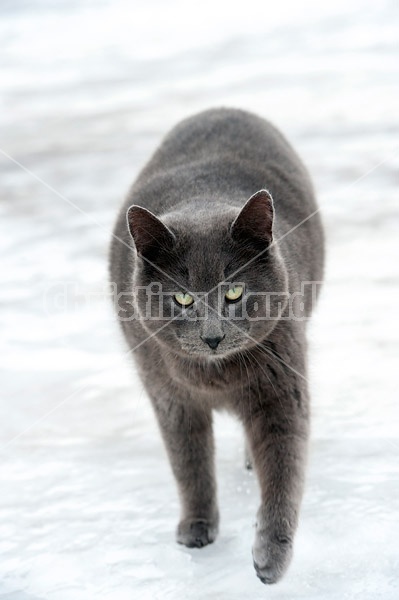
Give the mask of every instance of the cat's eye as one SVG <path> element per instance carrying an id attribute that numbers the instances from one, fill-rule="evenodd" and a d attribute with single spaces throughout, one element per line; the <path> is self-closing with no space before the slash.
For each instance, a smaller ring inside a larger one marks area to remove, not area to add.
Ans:
<path id="1" fill-rule="evenodd" d="M 190 294 L 186 293 L 180 293 L 182 292 L 174 294 L 174 298 L 177 303 L 182 306 L 187 307 L 194 303 L 194 299 Z"/>
<path id="2" fill-rule="evenodd" d="M 225 295 L 226 300 L 230 302 L 233 302 L 241 298 L 241 297 L 243 293 L 243 286 L 239 285 L 237 285 L 228 289 Z"/>

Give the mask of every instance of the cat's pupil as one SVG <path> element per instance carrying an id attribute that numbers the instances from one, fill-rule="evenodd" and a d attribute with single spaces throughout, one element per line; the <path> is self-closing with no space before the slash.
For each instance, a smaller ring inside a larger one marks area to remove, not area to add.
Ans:
<path id="1" fill-rule="evenodd" d="M 180 293 L 175 293 L 174 297 L 176 301 L 179 305 L 186 306 L 190 306 L 194 301 L 193 297 L 190 294 L 186 293 Z"/>
<path id="2" fill-rule="evenodd" d="M 227 301 L 231 301 L 238 300 L 242 295 L 243 291 L 243 287 L 239 285 L 235 286 L 231 287 L 233 288 L 229 288 L 225 295 L 225 297 Z"/>

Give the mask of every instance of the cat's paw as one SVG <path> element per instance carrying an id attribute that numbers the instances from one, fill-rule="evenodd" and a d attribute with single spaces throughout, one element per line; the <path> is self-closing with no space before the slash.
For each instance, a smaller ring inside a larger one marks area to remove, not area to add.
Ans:
<path id="1" fill-rule="evenodd" d="M 256 535 L 255 542 L 252 551 L 254 568 L 259 579 L 266 584 L 272 584 L 278 582 L 284 574 L 288 567 L 292 557 L 292 539 L 284 534 L 276 534 L 271 536 L 264 531 L 258 531 Z"/>
<path id="2" fill-rule="evenodd" d="M 209 544 L 215 540 L 218 530 L 217 525 L 210 521 L 203 519 L 185 519 L 180 522 L 177 529 L 177 542 L 191 548 L 196 547 L 200 548 Z"/>

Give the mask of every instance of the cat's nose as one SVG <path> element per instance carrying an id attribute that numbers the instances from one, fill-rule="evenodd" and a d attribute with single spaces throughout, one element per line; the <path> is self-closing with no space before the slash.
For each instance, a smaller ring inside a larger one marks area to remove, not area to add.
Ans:
<path id="1" fill-rule="evenodd" d="M 202 337 L 201 335 L 201 339 L 212 349 L 216 349 L 221 341 L 224 339 L 225 335 L 220 335 L 216 336 L 208 336 Z"/>

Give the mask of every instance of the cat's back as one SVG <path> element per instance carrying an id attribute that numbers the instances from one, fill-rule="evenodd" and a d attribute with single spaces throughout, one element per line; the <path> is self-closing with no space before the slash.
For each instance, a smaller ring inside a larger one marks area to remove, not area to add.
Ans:
<path id="1" fill-rule="evenodd" d="M 306 172 L 299 158 L 283 135 L 268 121 L 244 110 L 227 108 L 218 108 L 205 111 L 183 120 L 170 131 L 141 173 L 136 183 L 137 188 L 150 182 L 155 176 L 180 175 L 180 171 L 185 171 L 192 179 L 196 172 L 206 168 L 208 174 L 218 168 L 220 183 L 224 174 L 227 183 L 230 165 L 246 167 L 255 175 L 257 171 L 264 172 L 265 167 L 277 164 L 287 168 L 290 172 L 306 177 Z"/>

